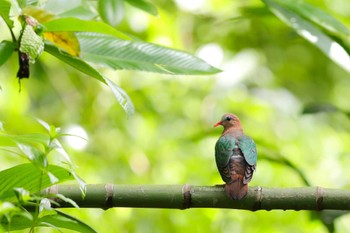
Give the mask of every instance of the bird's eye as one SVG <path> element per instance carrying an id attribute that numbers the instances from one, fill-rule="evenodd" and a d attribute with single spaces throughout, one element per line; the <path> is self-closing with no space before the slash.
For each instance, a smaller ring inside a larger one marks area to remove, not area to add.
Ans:
<path id="1" fill-rule="evenodd" d="M 229 116 L 227 116 L 225 120 L 228 121 L 232 120 L 233 119 Z"/>

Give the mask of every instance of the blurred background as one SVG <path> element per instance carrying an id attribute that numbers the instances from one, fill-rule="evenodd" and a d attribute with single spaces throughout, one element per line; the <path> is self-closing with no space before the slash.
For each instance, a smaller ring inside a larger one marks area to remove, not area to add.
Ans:
<path id="1" fill-rule="evenodd" d="M 74 70 L 48 54 L 44 54 L 36 64 L 31 66 L 31 77 L 21 81 L 21 93 L 16 75 L 18 59 L 15 54 L 0 70 L 0 119 L 6 131 L 12 133 L 45 132 L 33 118 L 39 118 L 60 128 L 65 132 L 83 137 L 88 141 L 73 137 L 64 137 L 64 145 L 77 167 L 77 173 L 88 183 L 145 184 L 176 184 L 213 185 L 222 183 L 214 161 L 214 145 L 223 130 L 212 126 L 225 112 L 232 112 L 240 117 L 246 133 L 256 141 L 259 155 L 257 169 L 250 186 L 285 187 L 317 186 L 346 189 L 350 187 L 350 103 L 350 75 L 332 62 L 317 49 L 295 33 L 266 9 L 261 1 L 201 0 L 177 0 L 173 1 L 153 0 L 159 11 L 159 16 L 155 17 L 127 5 L 125 16 L 118 29 L 146 41 L 186 51 L 195 54 L 224 71 L 216 75 L 206 76 L 174 76 L 143 72 L 100 70 L 109 78 L 122 87 L 130 95 L 137 112 L 128 118 L 115 99 L 110 89 L 97 81 Z M 176 210 L 116 208 L 105 211 L 98 209 L 66 209 L 62 210 L 84 221 L 99 232 L 283 232 L 329 232 L 321 220 L 330 222 L 338 212 L 320 214 L 307 211 L 262 211 L 254 212 L 237 210 L 201 209 Z M 307 1 L 326 11 L 349 28 L 350 2 L 346 0 Z M 341 213 L 334 223 L 336 232 L 350 232 L 350 215 Z M 1 169 L 23 162 L 22 158 L 7 155 L 1 157 Z M 85 1 L 72 0 L 59 10 L 65 11 L 84 5 Z M 10 38 L 6 27 L 0 22 L 0 39 Z"/>

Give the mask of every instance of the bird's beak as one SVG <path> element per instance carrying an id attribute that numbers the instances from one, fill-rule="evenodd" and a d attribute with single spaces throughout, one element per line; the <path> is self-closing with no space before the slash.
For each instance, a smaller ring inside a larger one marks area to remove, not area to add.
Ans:
<path id="1" fill-rule="evenodd" d="M 222 125 L 222 121 L 217 122 L 215 125 L 214 123 L 214 127 L 216 127 L 220 125 Z"/>

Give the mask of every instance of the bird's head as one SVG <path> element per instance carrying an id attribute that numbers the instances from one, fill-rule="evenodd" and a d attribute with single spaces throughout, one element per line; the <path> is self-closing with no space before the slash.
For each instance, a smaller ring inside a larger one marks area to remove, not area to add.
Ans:
<path id="1" fill-rule="evenodd" d="M 215 124 L 214 123 L 214 127 L 218 127 L 216 126 L 222 125 L 224 128 L 226 130 L 230 128 L 236 129 L 240 129 L 242 128 L 241 125 L 239 118 L 235 115 L 231 113 L 228 113 L 223 115 L 220 121 Z"/>

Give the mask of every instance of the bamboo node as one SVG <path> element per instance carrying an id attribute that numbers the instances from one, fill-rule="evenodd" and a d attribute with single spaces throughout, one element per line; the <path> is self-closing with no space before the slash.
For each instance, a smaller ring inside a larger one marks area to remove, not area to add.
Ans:
<path id="1" fill-rule="evenodd" d="M 255 191 L 255 201 L 253 207 L 253 211 L 259 210 L 261 209 L 262 199 L 263 194 L 262 193 L 262 187 L 258 186 L 257 186 L 254 191 Z"/>
<path id="2" fill-rule="evenodd" d="M 182 192 L 184 197 L 183 204 L 181 209 L 185 209 L 190 208 L 192 203 L 192 199 L 191 192 L 192 186 L 188 184 L 185 184 L 183 187 Z"/>
<path id="3" fill-rule="evenodd" d="M 317 186 L 316 189 L 316 204 L 317 210 L 323 210 L 323 205 L 324 189 L 321 187 Z"/>
<path id="4" fill-rule="evenodd" d="M 113 204 L 113 199 L 114 185 L 112 184 L 106 184 L 105 187 L 106 195 L 105 199 L 106 197 L 106 206 L 102 209 L 106 210 L 115 206 Z"/>

